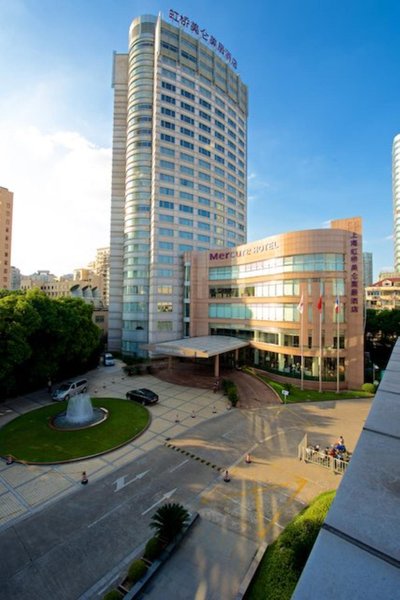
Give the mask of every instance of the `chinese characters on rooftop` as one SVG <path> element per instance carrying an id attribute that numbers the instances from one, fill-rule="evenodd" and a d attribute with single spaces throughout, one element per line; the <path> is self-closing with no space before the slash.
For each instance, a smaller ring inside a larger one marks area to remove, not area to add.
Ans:
<path id="1" fill-rule="evenodd" d="M 237 60 L 232 56 L 230 51 L 220 42 L 213 36 L 208 33 L 206 29 L 201 29 L 199 25 L 185 16 L 170 8 L 169 14 L 169 18 L 176 23 L 189 30 L 193 33 L 199 36 L 202 40 L 206 42 L 217 51 L 222 54 L 228 63 L 232 65 L 236 69 L 237 67 Z"/>

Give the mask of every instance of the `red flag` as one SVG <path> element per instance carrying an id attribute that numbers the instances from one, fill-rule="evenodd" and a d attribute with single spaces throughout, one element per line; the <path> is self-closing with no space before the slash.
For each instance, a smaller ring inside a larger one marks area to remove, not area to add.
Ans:
<path id="1" fill-rule="evenodd" d="M 320 295 L 319 300 L 317 306 L 318 309 L 321 313 L 322 309 L 322 295 Z"/>

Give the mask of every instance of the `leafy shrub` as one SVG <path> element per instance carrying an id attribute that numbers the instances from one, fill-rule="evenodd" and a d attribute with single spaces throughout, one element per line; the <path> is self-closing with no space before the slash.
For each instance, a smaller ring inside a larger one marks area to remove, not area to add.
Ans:
<path id="1" fill-rule="evenodd" d="M 123 594 L 118 591 L 117 589 L 113 589 L 108 592 L 103 596 L 103 600 L 120 600 L 123 598 Z"/>
<path id="2" fill-rule="evenodd" d="M 153 537 L 148 540 L 145 548 L 143 558 L 148 559 L 146 560 L 152 561 L 156 559 L 161 553 L 163 549 L 163 545 L 158 537 Z"/>
<path id="3" fill-rule="evenodd" d="M 283 385 L 283 389 L 287 390 L 290 393 L 292 391 L 293 387 L 293 385 L 289 383 L 284 383 Z"/>
<path id="4" fill-rule="evenodd" d="M 233 407 L 235 407 L 237 404 L 239 398 L 238 397 L 237 389 L 236 386 L 233 386 L 228 389 L 228 399 Z"/>
<path id="5" fill-rule="evenodd" d="M 290 600 L 302 571 L 310 553 L 321 526 L 324 521 L 334 496 L 335 492 L 325 492 L 317 497 L 308 508 L 294 518 L 292 522 L 288 525 L 275 542 L 268 547 L 256 575 L 250 585 L 245 597 L 246 600 L 251 600 L 261 598 L 268 598 L 268 600 Z"/>
<path id="6" fill-rule="evenodd" d="M 233 381 L 228 379 L 223 379 L 222 382 L 222 389 L 224 394 L 227 395 L 228 393 L 229 388 L 230 388 L 235 385 Z"/>
<path id="7" fill-rule="evenodd" d="M 135 559 L 131 564 L 128 571 L 128 576 L 127 576 L 130 582 L 134 583 L 138 581 L 145 574 L 147 570 L 147 566 L 143 561 L 142 559 Z"/>
<path id="8" fill-rule="evenodd" d="M 375 385 L 372 383 L 365 383 L 361 386 L 361 390 L 365 392 L 367 392 L 373 394 L 375 393 Z"/>

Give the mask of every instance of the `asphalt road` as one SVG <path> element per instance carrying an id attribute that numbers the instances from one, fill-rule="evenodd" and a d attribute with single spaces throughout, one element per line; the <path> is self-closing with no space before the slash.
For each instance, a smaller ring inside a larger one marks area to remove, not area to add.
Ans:
<path id="1" fill-rule="evenodd" d="M 0 533 L 0 597 L 4 600 L 84 600 L 98 598 L 119 576 L 152 534 L 148 524 L 157 507 L 167 500 L 180 502 L 191 511 L 199 511 L 205 527 L 196 525 L 192 538 L 198 541 L 192 546 L 198 554 L 189 565 L 181 553 L 177 564 L 172 557 L 146 597 L 157 599 L 182 598 L 233 598 L 252 557 L 252 553 L 262 541 L 270 542 L 307 501 L 323 490 L 335 488 L 341 479 L 328 471 L 298 462 L 296 449 L 306 430 L 318 442 L 324 444 L 339 433 L 344 435 L 349 447 L 353 447 L 371 403 L 362 401 L 272 407 L 254 411 L 232 410 L 189 429 L 170 442 L 171 447 L 159 446 L 100 479 L 92 481 L 28 517 L 18 521 Z M 222 469 L 229 468 L 233 480 L 227 485 L 213 464 Z M 252 462 L 249 466 L 243 460 L 247 452 L 251 452 Z M 225 551 L 228 544 L 233 548 L 231 555 Z M 198 595 L 201 586 L 208 591 Z"/>

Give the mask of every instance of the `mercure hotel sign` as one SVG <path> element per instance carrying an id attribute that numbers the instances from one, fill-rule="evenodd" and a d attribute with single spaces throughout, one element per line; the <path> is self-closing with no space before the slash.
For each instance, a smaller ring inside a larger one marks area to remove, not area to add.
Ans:
<path id="1" fill-rule="evenodd" d="M 274 241 L 267 242 L 246 248 L 240 248 L 229 251 L 218 252 L 218 251 L 209 253 L 209 260 L 221 260 L 232 259 L 240 257 L 248 257 L 269 251 L 277 249 L 279 247 L 277 241 L 273 240 Z"/>

